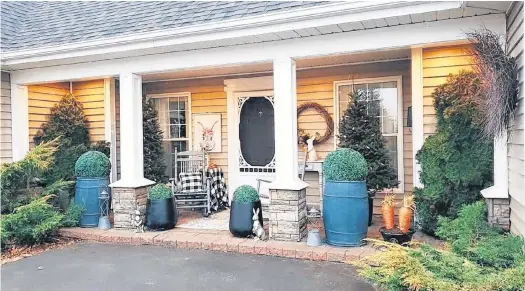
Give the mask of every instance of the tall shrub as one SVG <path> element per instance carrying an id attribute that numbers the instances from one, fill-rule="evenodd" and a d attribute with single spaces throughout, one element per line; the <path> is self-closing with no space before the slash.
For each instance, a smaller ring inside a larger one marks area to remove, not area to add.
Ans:
<path id="1" fill-rule="evenodd" d="M 144 95 L 143 100 L 143 133 L 144 141 L 143 139 L 144 159 L 144 177 L 151 180 L 159 183 L 163 183 L 167 182 L 167 176 L 165 175 L 166 167 L 164 160 L 164 150 L 162 144 L 162 130 L 161 130 L 157 112 L 153 100 Z"/>
<path id="2" fill-rule="evenodd" d="M 426 140 L 421 150 L 417 153 L 416 158 L 421 166 L 421 175 L 420 179 L 425 188 L 415 190 L 418 220 L 423 231 L 432 235 L 436 229 L 438 216 L 456 218 L 461 207 L 481 199 L 480 191 L 491 185 L 493 174 L 493 152 L 492 141 L 483 138 L 481 125 L 481 114 L 478 108 L 481 101 L 478 75 L 464 71 L 456 75 L 449 76 L 446 83 L 438 87 L 432 94 L 437 117 L 437 132 Z"/>
<path id="3" fill-rule="evenodd" d="M 367 104 L 361 100 L 366 99 L 367 92 L 362 90 L 358 90 L 350 93 L 349 97 L 351 101 L 340 122 L 339 147 L 352 149 L 363 155 L 368 165 L 368 173 L 366 181 L 369 197 L 373 197 L 377 191 L 390 188 L 397 187 L 399 183 L 395 169 L 390 161 L 385 143 L 380 127 L 379 119 L 375 116 L 367 114 Z M 370 90 L 368 94 L 377 94 L 376 90 Z"/>
<path id="4" fill-rule="evenodd" d="M 36 145 L 60 137 L 59 149 L 55 152 L 55 162 L 54 166 L 50 168 L 44 177 L 51 182 L 62 180 L 74 180 L 74 165 L 79 156 L 86 152 L 90 144 L 88 121 L 83 111 L 83 106 L 71 93 L 63 97 L 60 102 L 54 105 L 48 117 L 47 122 L 42 124 L 41 128 L 35 136 L 34 141 Z"/>
<path id="5" fill-rule="evenodd" d="M 60 102 L 54 105 L 46 122 L 42 124 L 40 129 L 34 137 L 35 145 L 52 140 L 59 137 L 59 144 L 58 149 L 55 154 L 55 164 L 45 173 L 44 178 L 48 184 L 61 180 L 75 180 L 74 166 L 77 159 L 84 153 L 93 147 L 109 156 L 109 143 L 101 142 L 91 146 L 90 141 L 88 121 L 84 113 L 82 105 L 73 94 L 68 94 L 63 97 Z"/>

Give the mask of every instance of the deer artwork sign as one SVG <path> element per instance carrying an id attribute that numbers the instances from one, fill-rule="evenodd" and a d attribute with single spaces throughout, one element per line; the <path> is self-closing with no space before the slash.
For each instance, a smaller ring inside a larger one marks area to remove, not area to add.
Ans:
<path id="1" fill-rule="evenodd" d="M 215 153 L 222 151 L 222 142 L 221 113 L 204 113 L 202 114 L 193 114 L 193 146 L 194 150 Z"/>

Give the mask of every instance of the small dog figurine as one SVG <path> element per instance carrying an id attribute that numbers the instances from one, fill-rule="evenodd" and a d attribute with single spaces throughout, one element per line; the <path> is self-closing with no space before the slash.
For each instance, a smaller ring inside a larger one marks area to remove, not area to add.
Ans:
<path id="1" fill-rule="evenodd" d="M 259 213 L 260 209 L 255 210 L 254 208 L 253 212 L 254 214 L 252 218 L 253 222 L 253 226 L 252 231 L 255 236 L 254 238 L 257 240 L 261 240 L 265 241 L 267 239 L 265 231 L 262 225 L 260 224 L 259 219 Z"/>
<path id="2" fill-rule="evenodd" d="M 135 211 L 135 215 L 134 215 L 132 223 L 135 228 L 135 233 L 144 233 L 144 221 L 142 212 L 140 207 L 139 205 Z"/>

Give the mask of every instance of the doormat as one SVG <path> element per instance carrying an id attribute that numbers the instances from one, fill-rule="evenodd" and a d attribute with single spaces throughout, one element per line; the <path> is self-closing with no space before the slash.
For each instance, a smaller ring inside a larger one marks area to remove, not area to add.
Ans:
<path id="1" fill-rule="evenodd" d="M 207 217 L 200 217 L 177 226 L 177 228 L 195 229 L 214 230 L 229 230 L 229 223 L 230 213 L 229 209 L 220 212 L 214 213 Z"/>

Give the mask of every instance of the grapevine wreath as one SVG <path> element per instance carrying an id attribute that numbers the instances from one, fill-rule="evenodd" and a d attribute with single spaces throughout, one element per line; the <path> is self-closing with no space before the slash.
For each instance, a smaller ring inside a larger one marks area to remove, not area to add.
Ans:
<path id="1" fill-rule="evenodd" d="M 313 142 L 314 145 L 323 143 L 332 138 L 332 134 L 334 130 L 334 125 L 333 120 L 329 113 L 324 107 L 317 103 L 312 102 L 308 102 L 299 106 L 297 110 L 297 114 L 298 116 L 305 111 L 309 109 L 313 109 L 322 116 L 325 122 L 326 126 L 325 133 L 321 137 L 318 133 Z M 298 132 L 303 132 L 305 131 L 299 128 Z"/>

